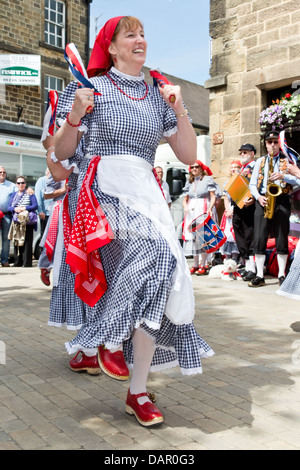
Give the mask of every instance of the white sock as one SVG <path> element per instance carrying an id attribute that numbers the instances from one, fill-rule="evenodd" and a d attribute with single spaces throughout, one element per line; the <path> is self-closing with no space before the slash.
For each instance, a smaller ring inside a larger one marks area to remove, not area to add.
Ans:
<path id="1" fill-rule="evenodd" d="M 133 334 L 132 340 L 133 344 L 133 370 L 131 378 L 130 387 L 130 392 L 133 394 L 138 394 L 147 392 L 146 386 L 148 375 L 152 360 L 155 350 L 155 339 L 146 333 L 141 329 L 136 329 Z M 138 397 L 138 403 L 142 405 L 144 402 L 149 401 L 148 397 Z"/>
<path id="2" fill-rule="evenodd" d="M 254 260 L 254 256 L 250 256 L 249 259 L 245 260 L 245 267 L 246 271 L 250 271 L 254 273 L 256 272 L 255 262 Z"/>
<path id="3" fill-rule="evenodd" d="M 194 256 L 194 267 L 198 268 L 199 266 L 199 255 L 195 255 L 197 256 Z"/>
<path id="4" fill-rule="evenodd" d="M 92 348 L 86 349 L 88 348 L 83 348 L 82 351 L 86 356 L 91 357 L 95 356 L 98 353 L 97 348 Z"/>
<path id="5" fill-rule="evenodd" d="M 256 272 L 256 269 L 254 256 L 250 256 L 249 259 L 250 265 L 250 269 L 248 269 L 254 273 Z"/>
<path id="6" fill-rule="evenodd" d="M 288 255 L 281 254 L 277 254 L 277 258 L 279 271 L 278 274 L 278 278 L 282 276 L 285 276 L 285 272 Z"/>
<path id="7" fill-rule="evenodd" d="M 265 255 L 257 254 L 255 256 L 256 267 L 257 269 L 257 276 L 261 278 L 265 277 L 264 276 L 264 271 Z"/>
<path id="8" fill-rule="evenodd" d="M 201 265 L 203 268 L 206 264 L 207 260 L 207 255 L 208 257 L 207 253 L 204 253 L 200 255 L 201 261 Z"/>

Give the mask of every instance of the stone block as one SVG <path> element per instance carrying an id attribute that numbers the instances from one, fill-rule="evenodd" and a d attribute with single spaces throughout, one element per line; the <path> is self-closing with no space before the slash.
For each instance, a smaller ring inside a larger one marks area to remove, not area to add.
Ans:
<path id="1" fill-rule="evenodd" d="M 211 22 L 209 28 L 209 33 L 212 39 L 217 39 L 215 38 L 230 36 L 234 34 L 237 28 L 237 19 L 238 18 L 234 17 L 232 18 L 224 19 L 216 21 Z"/>
<path id="2" fill-rule="evenodd" d="M 210 3 L 210 21 L 214 21 L 220 19 L 222 19 L 226 17 L 226 2 L 221 2 L 218 0 L 211 0 Z"/>
<path id="3" fill-rule="evenodd" d="M 241 128 L 240 130 L 241 134 L 254 134 L 260 132 L 260 126 L 258 121 L 259 119 L 259 115 L 261 111 L 260 107 L 251 107 L 247 108 L 241 109 Z"/>
<path id="4" fill-rule="evenodd" d="M 287 61 L 288 56 L 288 52 L 287 48 L 283 47 L 278 47 L 280 48 L 274 46 L 272 49 L 263 51 L 259 49 L 259 52 L 251 52 L 247 57 L 247 71 L 270 66 L 274 64 L 279 64 Z"/>

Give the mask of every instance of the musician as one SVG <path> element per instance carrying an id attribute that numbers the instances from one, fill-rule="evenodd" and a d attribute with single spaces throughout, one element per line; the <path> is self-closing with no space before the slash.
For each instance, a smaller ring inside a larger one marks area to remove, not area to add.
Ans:
<path id="1" fill-rule="evenodd" d="M 267 242 L 269 235 L 275 238 L 277 251 L 277 258 L 279 270 L 278 276 L 280 286 L 285 278 L 285 271 L 288 254 L 288 236 L 290 227 L 289 220 L 291 208 L 291 204 L 289 195 L 293 186 L 297 181 L 296 177 L 288 174 L 287 171 L 288 159 L 280 152 L 279 139 L 279 132 L 275 131 L 270 131 L 265 136 L 265 144 L 268 154 L 258 159 L 255 164 L 249 186 L 252 194 L 256 201 L 255 205 L 254 222 L 254 251 L 256 264 L 257 274 L 255 278 L 248 283 L 249 287 L 259 287 L 265 285 L 264 272 L 264 268 Z M 267 186 L 268 182 L 276 183 L 282 192 L 275 199 L 274 212 L 270 219 L 266 214 L 268 201 L 270 202 L 267 191 Z M 270 173 L 269 168 L 272 154 L 273 156 L 273 172 Z"/>
<path id="2" fill-rule="evenodd" d="M 255 207 L 254 202 L 254 198 L 251 197 L 246 200 L 243 209 L 240 208 L 234 203 L 233 218 L 232 220 L 236 243 L 241 257 L 245 260 L 245 272 L 242 277 L 244 281 L 249 281 L 255 277 L 255 267 L 253 247 L 254 225 L 254 211 Z M 251 143 L 244 143 L 239 150 L 239 158 L 242 164 L 239 173 L 245 177 L 250 181 L 255 162 L 254 158 L 256 153 L 256 149 Z"/>

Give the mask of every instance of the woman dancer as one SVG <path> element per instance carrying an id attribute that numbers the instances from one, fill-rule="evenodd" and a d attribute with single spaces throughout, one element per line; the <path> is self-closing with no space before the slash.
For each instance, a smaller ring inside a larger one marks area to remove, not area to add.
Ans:
<path id="1" fill-rule="evenodd" d="M 288 274 L 276 294 L 297 300 L 300 300 L 300 245 L 299 240 L 295 250 L 294 259 L 289 270 Z M 297 178 L 297 184 L 300 185 L 300 170 L 296 164 L 288 164 L 287 173 L 291 174 Z"/>
<path id="2" fill-rule="evenodd" d="M 180 160 L 187 164 L 194 163 L 196 152 L 196 137 L 182 101 L 180 87 L 168 85 L 161 89 L 146 84 L 141 69 L 145 61 L 147 46 L 141 21 L 131 17 L 118 17 L 107 21 L 97 37 L 87 71 L 98 94 L 89 88 L 67 87 L 60 99 L 59 107 L 67 119 L 55 136 L 55 154 L 60 161 L 75 155 L 78 143 L 83 137 L 85 143 L 79 161 L 79 197 L 66 260 L 76 271 L 78 277 L 90 274 L 83 283 L 75 284 L 75 294 L 69 295 L 67 308 L 72 309 L 77 296 L 83 297 L 86 321 L 75 338 L 66 345 L 69 353 L 96 348 L 102 345 L 111 350 L 117 350 L 123 345 L 124 358 L 133 370 L 126 402 L 126 411 L 135 416 L 141 425 L 148 426 L 163 422 L 163 415 L 148 397 L 146 386 L 149 370 L 158 370 L 179 364 L 183 374 L 201 373 L 201 358 L 213 355 L 212 351 L 196 332 L 192 322 L 194 311 L 193 289 L 188 268 L 177 238 L 168 206 L 153 172 L 154 156 L 161 137 L 165 137 Z M 66 285 L 58 285 L 52 298 L 58 316 L 62 298 L 65 294 Z M 98 222 L 93 229 L 88 227 L 95 216 Z M 89 242 L 101 249 L 89 251 Z M 78 126 L 85 126 L 84 137 Z M 175 103 L 169 100 L 171 95 L 175 95 Z M 87 108 L 92 108 L 92 113 L 86 113 Z"/>
<path id="3" fill-rule="evenodd" d="M 215 192 L 216 190 L 216 186 L 211 176 L 212 174 L 211 170 L 198 159 L 194 164 L 189 167 L 189 179 L 183 191 L 185 195 L 183 205 L 186 214 L 185 217 L 183 226 L 184 252 L 186 256 L 193 255 L 194 261 L 194 265 L 190 270 L 191 274 L 204 275 L 208 273 L 207 259 L 208 255 L 194 238 L 193 234 L 188 231 L 188 227 L 194 219 L 204 214 L 208 214 L 215 220 L 217 220 L 217 215 L 214 209 L 216 200 Z"/>

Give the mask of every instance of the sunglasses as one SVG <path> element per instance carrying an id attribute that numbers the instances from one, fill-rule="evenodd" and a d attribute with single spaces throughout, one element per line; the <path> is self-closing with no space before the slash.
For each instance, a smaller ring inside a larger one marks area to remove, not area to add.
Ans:
<path id="1" fill-rule="evenodd" d="M 6 171 L 0 171 L 0 174 L 6 174 Z"/>
<path id="2" fill-rule="evenodd" d="M 198 165 L 194 165 L 196 166 L 192 166 L 189 168 L 194 169 L 198 169 L 201 167 Z"/>
<path id="3" fill-rule="evenodd" d="M 19 185 L 22 184 L 26 184 L 24 181 L 22 182 L 17 182 L 15 183 Z"/>

